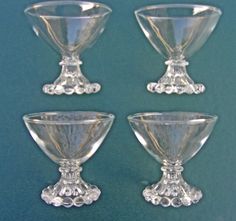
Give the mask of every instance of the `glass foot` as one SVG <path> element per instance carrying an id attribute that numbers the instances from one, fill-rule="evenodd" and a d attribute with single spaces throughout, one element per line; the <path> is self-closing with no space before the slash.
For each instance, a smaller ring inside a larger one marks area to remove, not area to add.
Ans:
<path id="1" fill-rule="evenodd" d="M 196 94 L 203 93 L 205 90 L 205 86 L 202 84 L 195 84 L 181 85 L 177 85 L 165 83 L 160 83 L 152 82 L 147 85 L 147 90 L 153 93 L 165 93 L 170 94 L 174 93 L 181 94 L 185 93 L 190 94 Z"/>
<path id="2" fill-rule="evenodd" d="M 194 82 L 189 76 L 187 72 L 186 66 L 188 65 L 188 62 L 184 60 L 169 60 L 164 63 L 168 66 L 166 72 L 161 78 L 158 82 L 152 82 L 147 85 L 147 90 L 153 93 L 162 93 L 173 94 L 171 93 L 182 94 L 184 93 L 189 94 L 196 94 L 203 93 L 205 90 L 205 86 L 202 84 L 195 84 Z"/>
<path id="3" fill-rule="evenodd" d="M 82 180 L 80 176 L 80 172 L 82 171 L 82 167 L 78 167 L 76 163 L 67 162 L 58 169 L 61 173 L 61 179 L 54 185 L 49 186 L 42 191 L 41 197 L 47 204 L 51 204 L 57 207 L 63 206 L 68 208 L 72 206 L 80 207 L 84 205 L 88 205 L 92 203 L 98 199 L 101 193 L 97 186 L 89 184 Z"/>
<path id="4" fill-rule="evenodd" d="M 79 184 L 74 184 L 66 185 L 61 182 L 59 182 L 53 186 L 49 186 L 42 191 L 41 197 L 47 204 L 51 204 L 57 207 L 59 206 L 63 206 L 68 208 L 72 206 L 80 207 L 84 205 L 84 204 L 88 205 L 97 200 L 100 196 L 101 192 L 96 186 L 88 184 L 84 182 Z"/>
<path id="5" fill-rule="evenodd" d="M 164 207 L 168 207 L 171 206 L 176 207 L 185 206 L 189 206 L 194 203 L 198 203 L 201 198 L 202 198 L 202 194 L 201 190 L 191 186 L 184 181 L 181 175 L 182 167 L 174 168 L 162 167 L 163 175 L 162 179 L 156 184 L 151 185 L 146 187 L 143 192 L 143 195 L 146 201 L 150 202 L 155 205 L 160 205 Z"/>
<path id="6" fill-rule="evenodd" d="M 88 84 L 80 86 L 80 85 L 71 86 L 67 84 L 63 85 L 57 84 L 48 84 L 44 85 L 43 90 L 44 93 L 52 95 L 58 95 L 65 94 L 69 95 L 74 94 L 74 93 L 79 95 L 84 94 L 86 94 L 97 93 L 101 88 L 100 84 L 96 83 L 88 83 Z"/>
<path id="7" fill-rule="evenodd" d="M 59 77 L 57 78 L 53 84 L 48 84 L 44 85 L 43 90 L 44 93 L 52 95 L 59 95 L 64 94 L 69 95 L 74 94 L 74 93 L 79 95 L 84 94 L 86 94 L 97 93 L 101 88 L 100 84 L 96 83 L 90 83 L 88 79 L 82 74 L 80 67 L 81 64 L 82 66 L 82 61 L 80 60 L 78 56 L 64 57 L 66 56 L 64 56 L 59 64 L 62 66 L 61 73 Z"/>

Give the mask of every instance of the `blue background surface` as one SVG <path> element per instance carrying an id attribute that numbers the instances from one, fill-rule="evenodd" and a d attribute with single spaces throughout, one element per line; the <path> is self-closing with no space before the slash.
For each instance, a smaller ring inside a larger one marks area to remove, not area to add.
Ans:
<path id="1" fill-rule="evenodd" d="M 186 220 L 197 221 L 201 220 L 214 221 L 232 221 L 236 220 L 235 199 L 236 178 L 235 119 L 235 106 L 236 64 L 235 60 L 236 40 L 236 18 L 235 14 L 236 2 L 232 0 L 198 1 L 193 2 L 216 5 L 222 9 L 223 15 L 215 31 L 203 48 L 190 59 L 189 73 L 196 82 L 202 82 L 208 87 L 204 94 L 191 96 L 185 95 L 161 95 L 148 93 L 145 86 L 148 82 L 159 78 L 165 70 L 163 59 L 150 45 L 138 26 L 132 11 L 142 6 L 158 3 L 171 3 L 171 1 L 131 0 L 122 1 L 118 0 L 104 0 L 103 2 L 111 7 L 113 11 L 105 32 L 93 47 L 82 54 L 84 65 L 81 67 L 91 81 L 99 81 L 102 85 L 102 90 L 99 94 L 80 96 L 51 96 L 43 94 L 41 90 L 43 84 L 54 80 L 59 72 L 58 64 L 60 57 L 45 44 L 34 35 L 23 13 L 24 8 L 32 2 L 28 0 L 0 1 L 0 25 L 1 29 L 0 40 L 1 44 L 0 59 L 0 96 L 0 148 L 0 220 L 11 221 L 15 220 L 30 221 L 43 220 L 62 221 L 66 220 L 107 221 L 149 220 L 182 221 Z M 84 179 L 99 186 L 102 190 L 102 196 L 96 203 L 80 208 L 55 208 L 44 203 L 40 198 L 40 191 L 49 184 L 54 184 L 59 178 L 56 165 L 43 154 L 31 138 L 22 121 L 22 114 L 50 110 L 91 110 L 113 112 L 116 116 L 116 121 L 106 140 L 93 158 L 84 164 L 83 174 Z M 171 111 L 174 110 L 208 112 L 219 116 L 219 121 L 212 135 L 199 154 L 186 164 L 184 174 L 187 181 L 201 188 L 205 196 L 199 204 L 186 208 L 169 208 L 155 207 L 145 202 L 142 197 L 141 192 L 147 184 L 157 181 L 160 177 L 160 165 L 153 160 L 145 151 L 134 136 L 126 120 L 128 114 L 145 111 Z"/>

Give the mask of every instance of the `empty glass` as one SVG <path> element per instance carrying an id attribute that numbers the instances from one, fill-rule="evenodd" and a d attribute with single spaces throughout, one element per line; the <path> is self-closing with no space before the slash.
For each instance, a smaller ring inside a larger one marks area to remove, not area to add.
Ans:
<path id="1" fill-rule="evenodd" d="M 164 63 L 168 66 L 166 72 L 158 82 L 152 82 L 147 85 L 147 89 L 151 92 L 163 93 L 164 92 L 168 94 L 175 93 L 180 94 L 185 93 L 190 94 L 194 93 L 196 94 L 204 92 L 205 88 L 204 84 L 197 84 L 191 79 L 187 73 L 186 67 L 189 63 L 185 60 L 188 58 L 198 50 L 201 48 L 215 28 L 218 21 L 221 15 L 221 10 L 213 6 L 185 4 L 166 4 L 164 5 L 157 5 L 144 7 L 136 11 L 135 12 L 136 17 L 145 35 L 153 46 L 161 55 L 168 60 Z"/>
<path id="2" fill-rule="evenodd" d="M 90 83 L 88 79 L 82 74 L 80 67 L 82 63 L 80 56 L 84 49 L 92 46 L 97 38 L 104 30 L 106 22 L 108 19 L 111 12 L 111 9 L 106 5 L 94 2 L 78 1 L 51 1 L 47 2 L 43 2 L 34 4 L 25 9 L 25 13 L 31 23 L 35 34 L 43 39 L 59 53 L 61 54 L 62 58 L 60 64 L 62 67 L 60 76 L 56 79 L 54 83 L 44 85 L 43 90 L 46 93 L 51 95 L 55 94 L 59 95 L 64 93 L 70 95 L 74 93 L 79 94 L 87 93 L 87 94 L 99 92 L 101 86 L 97 83 Z"/>
<path id="3" fill-rule="evenodd" d="M 114 115 L 106 113 L 92 112 L 44 112 L 25 115 L 23 118 L 26 125 L 32 137 L 41 149 L 51 160 L 60 165 L 59 171 L 61 172 L 61 179 L 54 185 L 49 186 L 42 191 L 41 198 L 47 203 L 56 206 L 62 206 L 69 207 L 74 206 L 79 207 L 85 204 L 90 204 L 99 198 L 101 192 L 96 186 L 86 183 L 80 176 L 82 169 L 81 165 L 91 157 L 97 150 L 105 138 L 111 127 L 114 119 Z"/>
<path id="4" fill-rule="evenodd" d="M 129 116 L 128 119 L 131 126 L 136 136 L 147 152 L 163 165 L 161 169 L 163 173 L 161 180 L 157 183 L 147 187 L 143 190 L 143 195 L 146 201 L 150 202 L 155 205 L 161 205 L 165 207 L 171 206 L 178 207 L 182 205 L 187 206 L 191 205 L 192 203 L 196 203 L 202 198 L 202 194 L 201 190 L 191 186 L 185 182 L 181 174 L 183 170 L 183 165 L 195 155 L 196 155 L 208 138 L 212 131 L 218 117 L 202 113 L 180 112 L 166 112 L 164 113 L 141 113 Z"/>

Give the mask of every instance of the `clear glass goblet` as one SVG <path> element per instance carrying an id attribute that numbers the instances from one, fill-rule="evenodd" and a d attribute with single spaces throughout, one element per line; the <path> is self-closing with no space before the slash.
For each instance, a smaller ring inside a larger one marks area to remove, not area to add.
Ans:
<path id="1" fill-rule="evenodd" d="M 191 94 L 198 94 L 204 92 L 205 88 L 204 84 L 196 84 L 190 77 L 187 72 L 186 67 L 189 63 L 185 60 L 188 58 L 203 46 L 206 41 L 214 29 L 222 13 L 218 8 L 210 6 L 204 5 L 180 4 L 166 4 L 164 5 L 157 5 L 144 7 L 136 11 L 135 14 L 139 24 L 142 30 L 152 45 L 161 55 L 168 60 L 164 63 L 168 66 L 166 72 L 158 82 L 152 82 L 147 85 L 147 88 L 150 92 L 165 93 L 169 94 L 174 93 L 180 94 L 184 93 Z"/>
<path id="2" fill-rule="evenodd" d="M 217 120 L 217 117 L 202 113 L 180 112 L 167 112 L 163 113 L 140 113 L 128 117 L 129 122 L 136 136 L 147 152 L 163 165 L 161 169 L 163 173 L 161 180 L 157 183 L 146 187 L 143 192 L 143 195 L 146 201 L 150 202 L 155 205 L 161 205 L 165 207 L 171 206 L 176 207 L 185 206 L 189 206 L 193 203 L 197 203 L 202 197 L 202 192 L 198 188 L 190 186 L 189 184 L 185 182 L 181 174 L 183 170 L 183 165 L 195 155 L 196 155 L 208 138 L 212 131 Z"/>
<path id="3" fill-rule="evenodd" d="M 82 74 L 80 67 L 82 63 L 80 56 L 84 49 L 92 46 L 97 38 L 104 30 L 106 22 L 108 19 L 111 12 L 111 9 L 106 5 L 94 2 L 78 1 L 65 1 L 53 1 L 37 3 L 32 5 L 25 9 L 25 12 L 31 24 L 36 35 L 43 39 L 58 52 L 62 55 L 62 60 L 60 64 L 62 67 L 60 75 L 55 81 L 54 83 L 44 85 L 43 90 L 46 93 L 51 95 L 55 94 L 59 95 L 64 93 L 70 95 L 74 93 L 79 94 L 87 93 L 88 94 L 95 93 L 99 91 L 101 87 L 98 83 L 90 83 L 88 79 Z"/>
<path id="4" fill-rule="evenodd" d="M 62 206 L 69 207 L 74 206 L 79 207 L 85 204 L 90 204 L 99 198 L 101 191 L 94 185 L 85 182 L 80 175 L 82 169 L 81 165 L 91 157 L 97 150 L 105 138 L 111 127 L 114 119 L 114 115 L 105 113 L 93 112 L 44 112 L 25 115 L 23 118 L 26 125 L 32 137 L 41 149 L 51 160 L 60 165 L 61 179 L 54 185 L 50 185 L 42 191 L 41 197 L 47 204 L 51 204 L 55 206 Z"/>

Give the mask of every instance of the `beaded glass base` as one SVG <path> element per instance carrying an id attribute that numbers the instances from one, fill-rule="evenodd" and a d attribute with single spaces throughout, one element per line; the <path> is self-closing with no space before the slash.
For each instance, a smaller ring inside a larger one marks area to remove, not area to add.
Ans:
<path id="1" fill-rule="evenodd" d="M 69 207 L 74 206 L 79 207 L 85 204 L 88 205 L 95 201 L 100 197 L 101 191 L 94 185 L 89 184 L 82 180 L 80 176 L 80 172 L 82 171 L 82 168 L 75 165 L 71 165 L 68 163 L 60 167 L 59 170 L 61 173 L 61 179 L 53 186 L 49 186 L 42 191 L 41 198 L 48 204 L 52 204 L 57 207 L 60 206 Z"/>
<path id="2" fill-rule="evenodd" d="M 165 62 L 166 65 L 168 65 L 166 72 L 158 82 L 152 82 L 147 85 L 147 89 L 151 92 L 161 93 L 165 93 L 169 94 L 174 93 L 181 94 L 185 93 L 190 94 L 196 94 L 203 93 L 206 87 L 202 84 L 195 84 L 192 79 L 191 79 L 187 73 L 186 67 L 189 63 L 183 60 L 170 60 Z"/>
<path id="3" fill-rule="evenodd" d="M 53 84 L 48 84 L 44 85 L 43 90 L 46 93 L 51 95 L 56 94 L 56 95 L 65 94 L 70 95 L 74 93 L 78 94 L 82 94 L 87 93 L 85 94 L 97 93 L 101 88 L 100 84 L 96 83 L 90 83 L 88 79 L 83 75 L 81 71 L 80 66 L 82 63 L 79 58 L 78 56 L 74 57 L 63 57 L 63 60 L 59 63 L 62 67 L 61 73 L 60 75 Z"/>
<path id="4" fill-rule="evenodd" d="M 150 202 L 155 205 L 160 205 L 164 207 L 172 206 L 175 207 L 185 206 L 189 206 L 193 203 L 197 203 L 202 197 L 202 192 L 196 188 L 191 186 L 184 181 L 181 175 L 181 171 L 183 170 L 183 167 L 179 166 L 180 167 L 168 167 L 162 166 L 163 175 L 160 181 L 156 184 L 151 185 L 146 187 L 143 192 L 143 195 L 146 201 Z"/>

